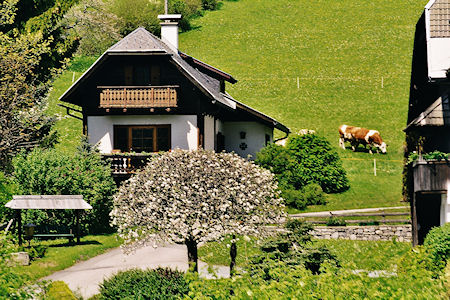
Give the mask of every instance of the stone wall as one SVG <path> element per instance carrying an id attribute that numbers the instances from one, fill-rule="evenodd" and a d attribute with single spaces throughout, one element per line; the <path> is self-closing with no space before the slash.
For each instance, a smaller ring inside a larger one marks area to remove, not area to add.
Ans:
<path id="1" fill-rule="evenodd" d="M 411 225 L 383 225 L 381 226 L 316 226 L 311 233 L 315 238 L 322 239 L 339 239 L 362 240 L 372 240 L 391 241 L 395 237 L 397 241 L 404 242 L 411 242 Z"/>

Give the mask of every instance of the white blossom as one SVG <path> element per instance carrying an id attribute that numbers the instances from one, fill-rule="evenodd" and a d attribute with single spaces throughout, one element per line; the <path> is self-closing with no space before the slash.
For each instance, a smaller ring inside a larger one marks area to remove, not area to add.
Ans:
<path id="1" fill-rule="evenodd" d="M 199 150 L 197 151 L 175 150 L 155 156 L 142 171 L 123 183 L 114 199 L 114 208 L 111 213 L 113 224 L 117 226 L 119 234 L 124 240 L 124 250 L 132 251 L 143 245 L 164 242 L 183 242 L 190 239 L 197 243 L 220 239 L 227 234 L 247 235 L 266 234 L 265 225 L 279 223 L 284 219 L 283 202 L 277 189 L 277 183 L 272 173 L 233 153 L 216 153 L 212 151 Z"/>

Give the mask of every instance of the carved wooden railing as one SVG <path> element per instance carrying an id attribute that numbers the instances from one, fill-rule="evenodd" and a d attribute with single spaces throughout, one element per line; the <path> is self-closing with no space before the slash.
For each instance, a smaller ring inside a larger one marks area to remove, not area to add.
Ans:
<path id="1" fill-rule="evenodd" d="M 138 153 L 134 154 L 130 154 L 126 153 L 127 154 L 103 154 L 102 158 L 110 163 L 113 176 L 114 175 L 124 175 L 136 173 L 140 169 L 142 169 L 147 164 L 149 160 L 154 154 L 142 154 Z"/>
<path id="2" fill-rule="evenodd" d="M 166 108 L 177 107 L 177 90 L 178 86 L 97 86 L 101 89 L 100 96 L 100 108 L 147 108 L 162 107 Z"/>

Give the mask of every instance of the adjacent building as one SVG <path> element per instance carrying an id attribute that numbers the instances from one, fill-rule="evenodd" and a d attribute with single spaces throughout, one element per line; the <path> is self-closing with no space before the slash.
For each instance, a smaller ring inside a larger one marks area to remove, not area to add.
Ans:
<path id="1" fill-rule="evenodd" d="M 419 159 L 405 168 L 405 193 L 411 204 L 411 208 L 413 232 L 413 244 L 421 244 L 430 229 L 450 221 L 450 163 L 446 160 L 422 160 L 422 154 L 437 151 L 450 153 L 450 105 L 449 101 L 450 85 L 450 0 L 431 0 L 426 6 L 416 26 L 412 64 L 408 118 L 408 123 L 406 129 L 406 156 L 415 150 L 419 155 Z"/>

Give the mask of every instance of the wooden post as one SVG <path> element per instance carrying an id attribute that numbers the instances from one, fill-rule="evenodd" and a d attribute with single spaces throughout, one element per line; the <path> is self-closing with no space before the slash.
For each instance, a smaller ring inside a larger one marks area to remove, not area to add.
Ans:
<path id="1" fill-rule="evenodd" d="M 412 245 L 413 247 L 418 245 L 418 226 L 417 221 L 416 202 L 416 193 L 413 194 L 413 199 L 411 199 L 411 211 L 412 239 Z"/>
<path id="2" fill-rule="evenodd" d="M 77 243 L 78 245 L 80 242 L 80 219 L 79 221 L 80 217 L 80 210 L 76 209 L 78 210 L 75 210 L 76 223 L 76 231 L 75 231 Z"/>
<path id="3" fill-rule="evenodd" d="M 23 245 L 22 244 L 22 222 L 21 213 L 21 209 L 17 209 L 16 211 L 17 223 L 17 230 L 19 246 Z"/>
<path id="4" fill-rule="evenodd" d="M 376 163 L 376 159 L 374 159 L 374 176 L 377 176 L 377 170 Z"/>
<path id="5" fill-rule="evenodd" d="M 297 77 L 297 89 L 299 89 L 299 77 Z"/>

